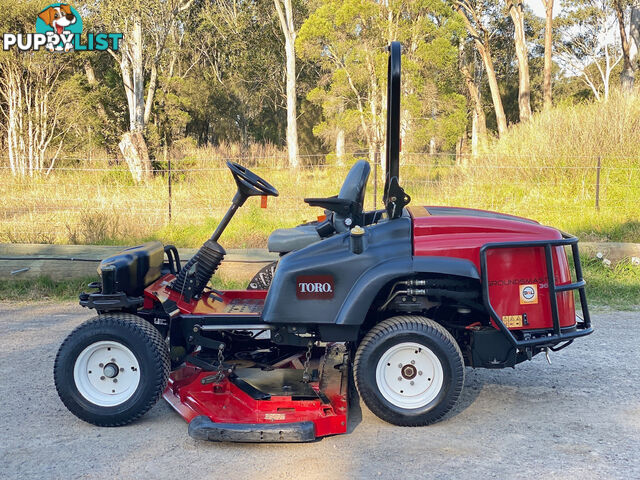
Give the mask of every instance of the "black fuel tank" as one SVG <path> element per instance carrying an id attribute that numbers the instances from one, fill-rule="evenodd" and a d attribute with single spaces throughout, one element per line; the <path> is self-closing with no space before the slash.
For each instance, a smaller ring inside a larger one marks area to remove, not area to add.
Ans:
<path id="1" fill-rule="evenodd" d="M 160 277 L 164 256 L 164 248 L 162 243 L 156 241 L 129 248 L 103 260 L 98 267 L 98 272 L 103 279 L 103 293 L 123 292 L 129 296 L 141 296 L 145 287 L 152 283 Z"/>

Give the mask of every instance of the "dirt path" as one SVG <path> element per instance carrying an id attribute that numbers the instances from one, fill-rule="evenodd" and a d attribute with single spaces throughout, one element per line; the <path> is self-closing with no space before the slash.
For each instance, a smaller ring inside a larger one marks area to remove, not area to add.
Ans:
<path id="1" fill-rule="evenodd" d="M 0 304 L 0 396 L 3 408 L 0 417 L 0 479 L 140 478 L 153 479 L 256 478 L 265 479 L 342 478 L 519 478 L 564 479 L 640 478 L 640 312 L 601 312 L 593 315 L 597 332 L 552 356 L 552 366 L 541 355 L 513 369 L 495 371 L 467 369 L 465 387 L 459 407 L 447 420 L 431 427 L 404 428 L 387 425 L 355 402 L 350 411 L 350 433 L 310 444 L 288 445 L 215 444 L 192 440 L 182 419 L 162 400 L 138 423 L 120 428 L 96 428 L 73 417 L 61 403 L 53 387 L 52 370 L 53 359 L 63 337 L 92 313 L 72 304 L 16 304 Z"/>

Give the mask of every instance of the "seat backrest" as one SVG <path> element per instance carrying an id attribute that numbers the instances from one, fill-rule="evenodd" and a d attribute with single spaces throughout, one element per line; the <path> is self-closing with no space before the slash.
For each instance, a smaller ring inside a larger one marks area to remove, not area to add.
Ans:
<path id="1" fill-rule="evenodd" d="M 364 160 L 358 160 L 351 168 L 347 175 L 339 193 L 337 198 L 346 199 L 364 205 L 366 186 L 370 172 L 370 166 L 368 162 Z M 334 227 L 337 232 L 344 232 L 350 229 L 344 224 L 345 216 L 334 214 Z"/>

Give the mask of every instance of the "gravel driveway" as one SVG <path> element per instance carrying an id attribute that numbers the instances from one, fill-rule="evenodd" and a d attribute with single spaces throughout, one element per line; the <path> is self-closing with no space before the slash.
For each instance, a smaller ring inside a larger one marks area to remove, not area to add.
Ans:
<path id="1" fill-rule="evenodd" d="M 52 380 L 52 362 L 63 337 L 92 314 L 74 304 L 0 304 L 0 396 L 2 403 L 0 449 L 0 479 L 140 478 L 151 479 L 256 478 L 265 479 L 342 478 L 512 478 L 568 479 L 640 478 L 640 312 L 600 312 L 593 315 L 596 333 L 553 355 L 550 366 L 542 355 L 513 369 L 495 371 L 467 369 L 466 385 L 457 409 L 446 420 L 431 427 L 416 428 L 395 427 L 380 421 L 356 400 L 351 404 L 349 434 L 327 438 L 311 444 L 274 445 L 258 444 L 220 444 L 195 441 L 188 436 L 185 422 L 162 400 L 136 424 L 118 428 L 98 428 L 82 422 L 69 413 L 58 399 Z"/>

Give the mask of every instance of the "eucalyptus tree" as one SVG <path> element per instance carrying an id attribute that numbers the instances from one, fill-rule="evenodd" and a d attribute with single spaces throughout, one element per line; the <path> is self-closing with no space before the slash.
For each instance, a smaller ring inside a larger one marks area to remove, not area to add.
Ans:
<path id="1" fill-rule="evenodd" d="M 108 50 L 119 66 L 126 95 L 129 115 L 129 131 L 122 136 L 120 148 L 136 181 L 143 181 L 151 175 L 151 166 L 146 143 L 143 134 L 153 108 L 160 63 L 170 33 L 181 19 L 181 15 L 189 9 L 195 0 L 135 0 L 125 5 L 122 0 L 91 0 L 84 3 L 84 9 L 91 17 L 92 22 L 99 27 L 101 23 L 105 30 L 123 33 L 123 38 L 117 51 Z M 148 86 L 145 100 L 145 82 Z"/>
<path id="2" fill-rule="evenodd" d="M 460 14 L 469 35 L 472 39 L 477 50 L 483 61 L 495 113 L 497 129 L 500 136 L 507 132 L 507 122 L 497 78 L 490 39 L 491 39 L 490 21 L 494 18 L 501 15 L 495 3 L 491 1 L 479 0 L 453 0 L 453 5 Z"/>
<path id="3" fill-rule="evenodd" d="M 611 90 L 611 78 L 613 70 L 622 60 L 624 55 L 619 43 L 619 35 L 616 31 L 616 20 L 611 0 L 565 0 L 563 4 L 563 14 L 558 20 L 561 31 L 561 38 L 558 50 L 557 61 L 568 74 L 578 76 L 589 88 L 597 100 L 607 100 Z"/>
<path id="4" fill-rule="evenodd" d="M 617 20 L 620 39 L 623 62 L 623 66 L 620 74 L 621 86 L 623 90 L 628 93 L 633 90 L 635 73 L 637 67 L 632 57 L 631 43 L 638 40 L 633 37 L 638 35 L 638 29 L 640 26 L 640 3 L 635 0 L 612 0 L 612 4 Z M 629 19 L 629 33 L 627 33 L 627 19 Z M 636 45 L 636 50 L 640 45 Z"/>
<path id="5" fill-rule="evenodd" d="M 70 101 L 74 98 L 61 87 L 62 80 L 70 74 L 70 66 L 61 55 L 53 55 L 47 51 L 20 52 L 14 49 L 7 51 L 0 51 L 0 113 L 3 120 L 0 125 L 8 158 L 9 168 L 12 174 L 26 176 L 42 173 L 50 173 L 63 147 L 65 137 L 82 113 Z M 12 5 L 0 19 L 0 28 L 3 32 L 28 33 L 35 31 L 35 22 L 42 7 L 41 2 L 29 0 Z"/>
<path id="6" fill-rule="evenodd" d="M 527 121 L 531 116 L 531 109 L 530 98 L 531 94 L 529 68 L 529 56 L 525 31 L 525 17 L 524 0 L 506 0 L 507 9 L 514 25 L 514 37 L 515 51 L 518 65 L 519 83 L 518 101 L 520 121 Z"/>
<path id="7" fill-rule="evenodd" d="M 552 73 L 553 37 L 553 14 L 554 0 L 541 0 L 545 10 L 545 21 L 544 44 L 544 64 L 543 85 L 544 109 L 552 107 Z"/>
<path id="8" fill-rule="evenodd" d="M 328 142 L 337 141 L 339 132 L 343 131 L 353 147 L 364 146 L 373 164 L 384 147 L 385 128 L 387 55 L 384 48 L 392 41 L 397 40 L 403 44 L 403 86 L 401 131 L 404 139 L 403 150 L 418 151 L 428 149 L 430 144 L 436 144 L 442 149 L 451 148 L 463 133 L 466 126 L 466 108 L 464 96 L 459 93 L 461 81 L 457 66 L 457 43 L 463 29 L 460 19 L 446 2 L 413 2 L 409 1 L 381 2 L 370 0 L 323 0 L 309 16 L 300 29 L 297 42 L 298 52 L 305 59 L 318 62 L 325 73 L 322 84 L 311 91 L 307 98 L 323 106 L 324 120 L 313 130 Z"/>

